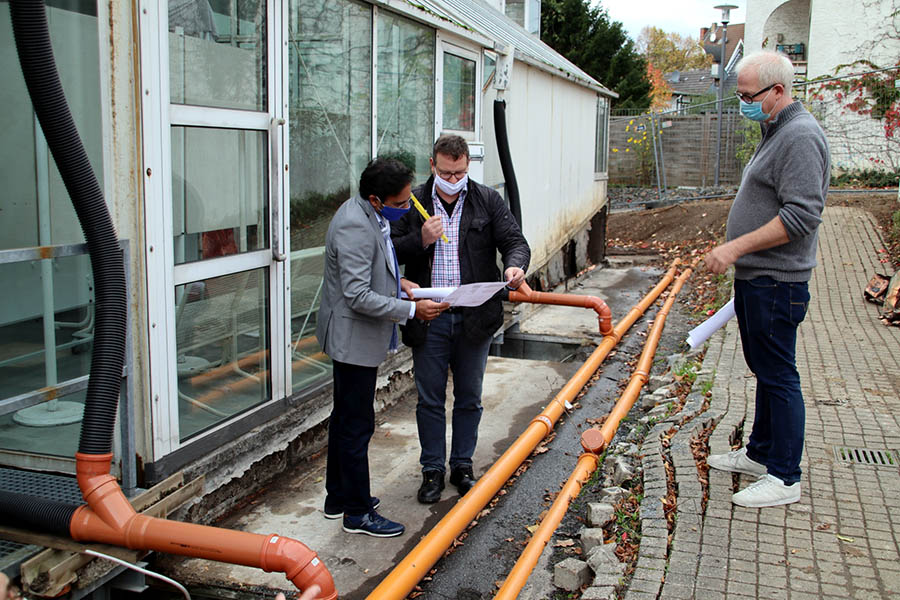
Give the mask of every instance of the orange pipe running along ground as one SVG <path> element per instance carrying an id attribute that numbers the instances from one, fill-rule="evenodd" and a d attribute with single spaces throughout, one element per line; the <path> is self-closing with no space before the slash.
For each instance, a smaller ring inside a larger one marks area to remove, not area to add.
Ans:
<path id="1" fill-rule="evenodd" d="M 580 456 L 576 466 L 495 597 L 504 600 L 516 598 L 528 579 L 543 551 L 565 514 L 571 502 L 579 493 L 583 485 L 599 465 L 599 456 L 611 441 L 621 420 L 630 410 L 647 380 L 666 318 L 675 298 L 696 264 L 695 262 L 679 276 L 663 306 L 657 314 L 641 355 L 628 384 L 601 429 L 592 428 L 583 432 L 581 442 L 585 452 Z"/>
<path id="2" fill-rule="evenodd" d="M 86 454 L 78 452 L 76 456 L 77 481 L 87 504 L 77 508 L 70 523 L 70 532 L 73 540 L 85 542 L 100 542 L 143 550 L 151 550 L 173 554 L 207 559 L 260 568 L 268 572 L 284 572 L 286 576 L 298 589 L 311 591 L 317 587 L 319 591 L 316 597 L 322 600 L 334 600 L 337 596 L 331 575 L 316 553 L 301 542 L 274 534 L 268 536 L 149 517 L 136 512 L 109 471 L 112 454 Z"/>
<path id="3" fill-rule="evenodd" d="M 583 388 L 624 334 L 672 281 L 677 263 L 677 259 L 662 279 L 605 337 L 587 360 L 541 413 L 533 419 L 530 425 L 478 481 L 474 487 L 467 493 L 388 575 L 367 598 L 374 600 L 391 599 L 399 600 L 405 597 L 440 558 L 453 541 L 469 524 L 542 440 L 551 432 L 556 422 L 565 410 L 565 404 Z"/>

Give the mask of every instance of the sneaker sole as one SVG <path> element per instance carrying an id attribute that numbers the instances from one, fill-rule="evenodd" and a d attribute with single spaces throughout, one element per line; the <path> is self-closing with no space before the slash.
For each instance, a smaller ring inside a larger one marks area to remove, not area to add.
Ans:
<path id="1" fill-rule="evenodd" d="M 399 536 L 403 534 L 405 530 L 400 531 L 391 533 L 377 533 L 371 532 L 367 530 L 361 529 L 353 529 L 343 526 L 343 530 L 348 533 L 355 533 L 368 535 L 374 537 L 386 538 Z"/>
<path id="2" fill-rule="evenodd" d="M 330 520 L 336 520 L 341 518 L 345 515 L 343 512 L 337 513 L 331 513 L 323 512 L 324 518 Z M 376 504 L 372 506 L 372 509 L 375 510 L 381 505 L 380 499 Z"/>
<path id="3" fill-rule="evenodd" d="M 754 504 L 743 502 L 736 500 L 733 495 L 732 502 L 736 505 L 749 508 L 762 508 L 779 506 L 799 502 L 800 500 L 800 496 L 779 500 L 772 502 Z"/>

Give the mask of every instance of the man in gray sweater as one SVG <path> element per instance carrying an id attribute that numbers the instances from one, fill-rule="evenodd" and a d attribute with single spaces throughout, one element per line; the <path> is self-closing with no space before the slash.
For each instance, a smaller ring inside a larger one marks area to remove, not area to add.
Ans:
<path id="1" fill-rule="evenodd" d="M 747 447 L 727 454 L 708 456 L 708 465 L 713 468 L 757 476 L 758 480 L 733 496 L 734 504 L 751 507 L 775 506 L 800 501 L 800 464 L 804 440 L 805 410 L 795 358 L 797 327 L 805 316 L 809 300 L 808 282 L 816 262 L 817 233 L 830 179 L 830 157 L 825 135 L 813 116 L 791 96 L 793 65 L 783 54 L 765 51 L 749 55 L 739 62 L 737 91 L 743 115 L 761 123 L 762 139 L 743 173 L 741 184 L 727 220 L 727 241 L 713 249 L 704 260 L 713 273 L 724 273 L 732 263 L 735 267 L 735 308 L 745 360 L 756 377 L 755 418 Z"/>

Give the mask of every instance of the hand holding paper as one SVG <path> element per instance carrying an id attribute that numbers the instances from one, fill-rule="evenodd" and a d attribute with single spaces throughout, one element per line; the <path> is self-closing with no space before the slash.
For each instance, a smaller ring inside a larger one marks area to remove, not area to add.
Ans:
<path id="1" fill-rule="evenodd" d="M 704 343 L 712 334 L 726 324 L 731 318 L 735 316 L 734 299 L 732 299 L 708 319 L 690 331 L 688 335 L 687 341 L 692 350 Z"/>

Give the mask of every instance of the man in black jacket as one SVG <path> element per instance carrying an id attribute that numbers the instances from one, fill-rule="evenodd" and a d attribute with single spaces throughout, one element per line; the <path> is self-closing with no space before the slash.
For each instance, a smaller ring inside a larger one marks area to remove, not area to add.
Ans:
<path id="1" fill-rule="evenodd" d="M 530 258 L 530 249 L 505 202 L 495 190 L 468 179 L 469 155 L 467 141 L 456 135 L 443 135 L 435 142 L 431 160 L 432 176 L 413 192 L 432 217 L 426 220 L 414 210 L 392 225 L 392 238 L 399 262 L 406 265 L 405 278 L 423 287 L 450 287 L 479 282 L 502 281 L 497 265 L 497 250 L 502 255 L 504 279 L 513 290 L 523 282 Z M 446 466 L 446 434 L 445 409 L 448 368 L 453 371 L 454 396 L 450 458 L 450 481 L 462 496 L 475 484 L 472 461 L 482 409 L 481 402 L 482 382 L 492 336 L 503 324 L 501 292 L 479 307 L 451 308 L 429 323 L 411 319 L 403 328 L 403 342 L 412 348 L 418 399 L 416 414 L 421 451 L 423 482 L 418 492 L 418 501 L 432 504 L 440 499 Z"/>

